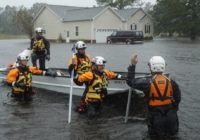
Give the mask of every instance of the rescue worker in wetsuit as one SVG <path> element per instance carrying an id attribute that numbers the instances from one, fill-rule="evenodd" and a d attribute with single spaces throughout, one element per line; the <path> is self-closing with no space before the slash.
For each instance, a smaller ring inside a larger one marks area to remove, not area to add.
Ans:
<path id="1" fill-rule="evenodd" d="M 51 72 L 43 71 L 39 69 L 36 67 L 27 66 L 29 58 L 26 54 L 22 53 L 18 55 L 17 60 L 18 66 L 10 71 L 7 76 L 6 80 L 8 84 L 8 85 L 12 87 L 12 92 L 11 97 L 14 97 L 19 100 L 23 100 L 28 101 L 32 99 L 33 92 L 32 89 L 32 74 L 39 75 L 54 76 L 52 77 L 56 76 L 55 73 Z"/>
<path id="2" fill-rule="evenodd" d="M 70 59 L 69 64 L 69 74 L 70 72 L 70 75 L 73 68 L 76 72 L 76 73 L 80 75 L 85 73 L 89 71 L 90 71 L 90 57 L 89 55 L 85 53 L 85 49 L 87 48 L 86 44 L 82 41 L 78 41 L 75 45 L 75 47 L 77 51 L 77 53 L 75 55 L 74 60 L 74 64 L 72 64 L 72 59 Z"/>
<path id="3" fill-rule="evenodd" d="M 50 59 L 50 44 L 49 42 L 43 35 L 44 30 L 40 27 L 37 27 L 35 30 L 36 36 L 31 39 L 30 49 L 33 51 L 31 55 L 32 63 L 34 67 L 37 67 L 37 60 L 39 60 L 39 67 L 41 70 L 45 70 L 45 59 L 49 61 Z"/>
<path id="4" fill-rule="evenodd" d="M 136 89 L 140 90 L 144 92 L 147 100 L 148 108 L 148 131 L 151 137 L 152 136 L 160 137 L 165 136 L 171 136 L 175 135 L 178 131 L 179 127 L 179 123 L 177 114 L 178 108 L 181 98 L 181 92 L 177 83 L 168 76 L 163 73 L 165 70 L 165 65 L 166 67 L 165 60 L 160 56 L 153 56 L 149 61 L 148 65 L 150 69 L 152 76 L 148 77 L 150 78 L 135 79 L 135 70 L 137 62 L 137 55 L 135 55 L 131 60 L 131 64 L 128 68 L 128 73 L 127 84 L 133 88 Z"/>
<path id="5" fill-rule="evenodd" d="M 69 67 L 68 67 L 70 75 L 73 68 L 75 72 L 79 75 L 81 75 L 89 71 L 90 71 L 90 67 L 91 65 L 90 61 L 90 57 L 89 55 L 85 53 L 85 50 L 87 46 L 86 45 L 83 41 L 78 41 L 75 45 L 75 47 L 77 51 L 77 53 L 75 55 L 74 60 L 74 64 L 72 64 L 72 59 L 70 59 L 69 63 Z M 86 105 L 85 100 L 85 96 L 84 93 L 81 99 L 80 104 L 76 109 L 76 111 L 81 112 L 85 112 L 84 108 L 85 108 L 84 106 Z M 85 83 L 81 83 L 77 81 L 73 81 L 77 84 L 76 85 L 82 86 Z"/>
<path id="6" fill-rule="evenodd" d="M 86 84 L 86 88 L 84 97 L 86 104 L 85 108 L 84 109 L 85 113 L 87 111 L 89 117 L 92 116 L 96 115 L 100 113 L 101 105 L 101 104 L 103 100 L 106 96 L 107 94 L 108 80 L 110 79 L 117 78 L 121 78 L 122 76 L 111 71 L 104 69 L 105 65 L 106 62 L 104 58 L 100 56 L 96 56 L 98 57 L 93 58 L 91 67 L 92 67 L 91 71 L 85 73 L 80 75 L 78 74 L 74 77 L 75 79 L 73 80 L 76 80 L 81 83 L 85 83 Z"/>

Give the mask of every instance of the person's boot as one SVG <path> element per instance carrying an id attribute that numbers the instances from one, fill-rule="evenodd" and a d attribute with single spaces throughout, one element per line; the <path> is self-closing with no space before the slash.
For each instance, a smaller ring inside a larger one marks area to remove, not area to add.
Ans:
<path id="1" fill-rule="evenodd" d="M 81 99 L 80 104 L 76 109 L 77 112 L 80 113 L 85 113 L 86 111 L 86 103 L 83 99 L 82 101 Z"/>

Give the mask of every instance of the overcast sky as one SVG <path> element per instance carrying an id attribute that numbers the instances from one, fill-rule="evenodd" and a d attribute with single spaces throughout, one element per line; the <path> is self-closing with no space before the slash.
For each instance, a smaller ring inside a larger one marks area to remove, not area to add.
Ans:
<path id="1" fill-rule="evenodd" d="M 34 3 L 38 2 L 41 3 L 45 3 L 57 5 L 63 5 L 76 6 L 89 7 L 93 7 L 91 6 L 96 5 L 96 1 L 94 0 L 0 0 L 0 7 L 5 7 L 7 5 L 14 6 L 18 6 L 23 5 L 27 7 L 31 7 Z M 150 3 L 155 4 L 156 0 L 142 0 L 146 2 L 152 2 Z"/>

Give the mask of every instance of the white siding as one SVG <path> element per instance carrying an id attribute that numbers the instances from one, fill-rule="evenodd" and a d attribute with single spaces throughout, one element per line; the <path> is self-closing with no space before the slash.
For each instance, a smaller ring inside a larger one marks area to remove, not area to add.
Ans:
<path id="1" fill-rule="evenodd" d="M 67 22 L 62 22 L 52 11 L 47 8 L 44 9 L 44 10 L 39 16 L 35 22 L 34 26 L 37 27 L 43 27 L 46 31 L 45 37 L 48 39 L 55 40 L 59 37 L 59 34 L 61 34 L 64 40 L 67 36 L 67 31 L 69 31 L 69 35 L 70 39 L 74 40 L 75 39 L 86 39 L 90 40 L 91 22 L 92 21 L 85 21 Z M 77 37 L 75 34 L 75 27 L 78 26 L 79 30 L 79 34 Z"/>
<path id="2" fill-rule="evenodd" d="M 140 22 L 140 25 L 144 34 L 144 36 L 153 36 L 154 30 L 154 25 L 152 20 L 147 16 Z M 149 24 L 150 26 L 150 33 L 145 33 L 145 25 L 146 25 Z"/>
<path id="3" fill-rule="evenodd" d="M 137 26 L 137 30 L 139 31 L 143 31 L 145 37 L 146 36 L 153 36 L 153 29 L 154 31 L 153 27 L 153 23 L 151 19 L 147 16 L 143 19 L 141 21 L 141 18 L 145 16 L 145 12 L 144 14 L 143 10 L 139 9 L 141 10 L 139 10 L 128 20 L 127 24 L 128 30 L 130 30 L 131 24 L 135 23 Z M 151 32 L 147 34 L 145 34 L 145 24 L 149 24 L 151 28 L 150 30 Z"/>
<path id="4" fill-rule="evenodd" d="M 78 21 L 74 22 L 66 22 L 62 23 L 63 32 L 64 31 L 65 31 L 64 35 L 66 38 L 66 32 L 69 31 L 70 37 L 70 39 L 75 40 L 79 39 L 83 39 L 90 40 L 91 36 L 91 21 Z M 79 34 L 77 37 L 75 33 L 75 30 L 76 32 L 75 27 L 78 26 Z"/>
<path id="5" fill-rule="evenodd" d="M 62 26 L 62 24 L 59 18 L 54 14 L 47 8 L 46 7 L 42 13 L 41 13 L 37 19 L 34 24 L 35 27 L 43 27 L 46 31 L 45 37 L 48 39 L 57 39 L 59 35 L 59 33 L 63 30 L 61 24 Z"/>
<path id="6" fill-rule="evenodd" d="M 114 29 L 123 30 L 123 24 L 120 18 L 116 15 L 115 14 L 113 11 L 108 8 L 108 9 L 94 20 L 94 32 L 95 33 L 96 30 L 99 29 Z M 94 34 L 93 38 L 93 39 L 95 38 L 95 34 Z"/>

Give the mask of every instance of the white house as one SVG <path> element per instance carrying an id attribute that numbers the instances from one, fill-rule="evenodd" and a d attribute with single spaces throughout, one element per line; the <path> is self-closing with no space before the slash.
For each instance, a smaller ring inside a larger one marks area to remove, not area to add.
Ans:
<path id="1" fill-rule="evenodd" d="M 119 30 L 134 30 L 143 31 L 144 36 L 153 36 L 153 22 L 151 17 L 140 8 L 136 8 L 120 10 L 115 10 L 108 6 L 106 7 L 91 7 L 89 8 L 81 7 L 63 6 L 57 5 L 46 5 L 39 11 L 37 15 L 34 19 L 34 27 L 43 27 L 46 31 L 46 38 L 50 40 L 57 40 L 60 34 L 64 40 L 65 39 L 72 41 L 81 39 L 86 40 L 93 42 L 102 43 L 106 42 L 106 37 L 114 31 Z"/>

